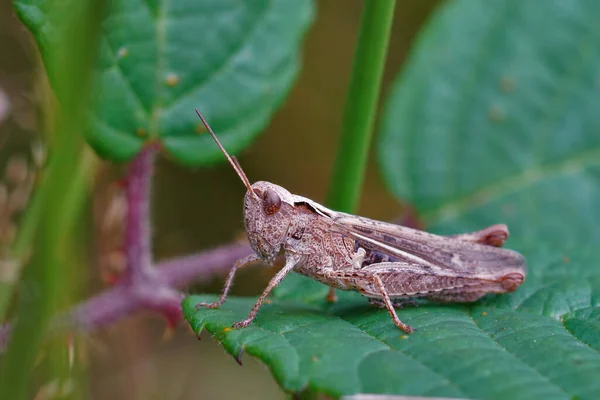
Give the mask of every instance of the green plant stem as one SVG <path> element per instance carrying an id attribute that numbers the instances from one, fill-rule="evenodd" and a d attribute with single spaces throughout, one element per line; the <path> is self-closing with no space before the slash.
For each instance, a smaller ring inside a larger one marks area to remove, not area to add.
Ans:
<path id="1" fill-rule="evenodd" d="M 38 194 L 42 207 L 40 217 L 40 224 L 34 240 L 34 249 L 32 257 L 24 272 L 20 293 L 20 299 L 17 314 L 17 320 L 7 352 L 3 359 L 2 374 L 0 378 L 0 393 L 10 393 L 10 399 L 26 398 L 29 373 L 52 314 L 56 306 L 56 299 L 60 296 L 61 278 L 66 275 L 60 255 L 71 211 L 65 198 L 72 193 L 72 186 L 77 170 L 81 140 L 69 129 L 65 129 L 59 136 L 59 144 L 48 165 L 47 172 Z"/>
<path id="2" fill-rule="evenodd" d="M 355 211 L 364 178 L 371 136 L 373 129 L 392 22 L 395 4 L 395 0 L 365 0 L 364 6 L 349 88 L 345 107 L 340 144 L 336 158 L 332 179 L 326 203 L 330 207 L 337 210 L 351 213 Z"/>
<path id="3" fill-rule="evenodd" d="M 41 210 L 41 197 L 39 191 L 35 191 L 32 200 L 20 224 L 14 244 L 11 250 L 11 260 L 16 264 L 12 267 L 16 269 L 15 274 L 18 278 L 13 281 L 0 282 L 0 321 L 6 320 L 9 306 L 15 290 L 15 286 L 18 282 L 22 268 L 27 259 L 27 253 L 31 246 L 37 225 L 39 221 Z"/>
<path id="4" fill-rule="evenodd" d="M 95 57 L 96 46 L 104 2 L 78 1 L 73 0 L 69 3 L 72 14 L 64 19 L 64 30 L 56 44 L 62 51 L 59 57 L 52 59 L 57 63 L 55 70 L 62 72 L 52 77 L 54 89 L 60 104 L 60 112 L 52 134 L 53 145 L 49 160 L 37 194 L 34 206 L 39 208 L 39 223 L 34 234 L 31 260 L 27 263 L 20 285 L 16 320 L 7 351 L 1 360 L 0 371 L 0 397 L 14 400 L 32 398 L 35 384 L 31 379 L 31 372 L 52 315 L 56 312 L 64 291 L 68 291 L 68 261 L 65 257 L 65 245 L 69 243 L 69 237 L 77 210 L 72 210 L 78 199 L 81 186 L 80 170 L 82 157 L 82 140 L 80 134 L 84 126 L 85 105 L 89 98 L 88 93 L 91 76 L 91 64 Z"/>
<path id="5" fill-rule="evenodd" d="M 17 270 L 16 275 L 20 276 L 23 265 L 27 262 L 27 256 L 34 240 L 35 231 L 40 219 L 42 210 L 42 199 L 43 191 L 39 190 L 34 195 L 30 206 L 19 228 L 17 236 L 13 245 L 11 255 L 16 264 L 15 267 Z M 72 226 L 75 218 L 79 217 L 82 206 L 86 197 L 85 195 L 90 184 L 90 179 L 93 175 L 97 158 L 93 155 L 89 149 L 85 149 L 84 153 L 79 159 L 79 164 L 76 168 L 76 174 L 68 192 L 68 196 L 65 200 L 70 211 L 65 217 L 71 219 L 67 223 L 67 230 Z M 6 320 L 8 307 L 15 291 L 17 282 L 4 282 L 0 283 L 0 321 Z"/>

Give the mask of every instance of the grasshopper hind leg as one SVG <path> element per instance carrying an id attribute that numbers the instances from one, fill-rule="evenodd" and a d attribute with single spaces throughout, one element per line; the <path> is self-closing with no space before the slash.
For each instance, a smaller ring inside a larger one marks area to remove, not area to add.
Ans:
<path id="1" fill-rule="evenodd" d="M 396 300 L 392 299 L 392 304 L 395 309 L 400 309 L 405 307 L 408 306 L 418 307 L 418 303 L 414 300 L 412 299 L 400 300 Z M 379 299 L 373 298 L 369 298 L 368 300 L 371 305 L 381 308 L 385 308 L 386 307 L 385 302 Z"/>
<path id="2" fill-rule="evenodd" d="M 356 280 L 362 281 L 362 284 L 356 289 L 365 295 L 365 286 L 369 286 L 368 292 L 371 294 L 378 293 L 382 300 L 377 299 L 387 310 L 396 326 L 405 332 L 409 333 L 413 333 L 414 329 L 400 320 L 394 308 L 394 303 L 391 299 L 379 274 L 373 271 L 359 271 L 348 270 L 344 271 L 335 271 L 329 274 L 332 277 L 354 280 L 356 285 Z"/>
<path id="3" fill-rule="evenodd" d="M 482 244 L 497 247 L 502 247 L 509 234 L 507 226 L 503 224 L 496 224 L 475 232 L 452 235 L 447 237 L 461 240 L 466 242 Z"/>
<path id="4" fill-rule="evenodd" d="M 486 294 L 485 292 L 481 292 L 473 291 L 474 292 L 452 293 L 453 292 L 446 293 L 442 292 L 434 294 L 429 295 L 427 299 L 434 302 L 443 303 L 469 303 L 474 302 L 478 300 Z"/>

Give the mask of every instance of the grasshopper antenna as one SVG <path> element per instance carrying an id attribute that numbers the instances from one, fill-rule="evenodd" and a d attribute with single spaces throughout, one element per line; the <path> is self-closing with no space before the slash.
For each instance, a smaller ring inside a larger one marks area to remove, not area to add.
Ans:
<path id="1" fill-rule="evenodd" d="M 242 181 L 247 188 L 249 192 L 253 194 L 256 198 L 258 195 L 252 190 L 251 184 L 240 165 L 235 157 L 231 157 L 222 145 L 208 123 L 202 115 L 197 108 L 195 110 L 197 114 L 206 128 L 209 132 L 213 139 L 216 143 Z"/>

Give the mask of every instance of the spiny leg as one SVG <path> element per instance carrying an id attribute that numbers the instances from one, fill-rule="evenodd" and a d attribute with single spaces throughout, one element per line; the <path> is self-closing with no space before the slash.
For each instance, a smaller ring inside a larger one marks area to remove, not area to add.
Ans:
<path id="1" fill-rule="evenodd" d="M 370 277 L 375 285 L 379 290 L 383 301 L 392 319 L 397 327 L 408 333 L 413 333 L 414 329 L 400 320 L 394 308 L 393 302 L 391 300 L 380 277 L 376 274 L 374 274 Z"/>
<path id="2" fill-rule="evenodd" d="M 332 277 L 338 277 L 343 278 L 358 279 L 362 281 L 369 280 L 373 283 L 380 293 L 384 305 L 388 311 L 394 322 L 397 327 L 408 333 L 413 333 L 414 329 L 400 320 L 395 311 L 393 303 L 389 296 L 381 279 L 376 272 L 370 271 L 365 271 L 364 269 L 361 271 L 345 271 L 343 270 L 333 271 L 328 274 Z"/>
<path id="3" fill-rule="evenodd" d="M 243 268 L 247 266 L 254 265 L 262 260 L 255 254 L 250 255 L 237 261 L 236 261 L 234 265 L 230 271 L 227 278 L 220 298 L 218 301 L 211 303 L 207 303 L 203 302 L 196 304 L 195 309 L 204 308 L 217 308 L 223 304 L 226 299 L 229 292 L 231 288 L 234 277 L 237 270 Z"/>
<path id="4" fill-rule="evenodd" d="M 298 258 L 292 255 L 286 262 L 285 266 L 272 278 L 267 287 L 263 292 L 257 301 L 246 319 L 236 323 L 231 327 L 236 328 L 240 328 L 247 327 L 253 320 L 256 316 L 260 308 L 267 297 L 270 293 L 283 279 L 294 267 L 298 263 Z"/>

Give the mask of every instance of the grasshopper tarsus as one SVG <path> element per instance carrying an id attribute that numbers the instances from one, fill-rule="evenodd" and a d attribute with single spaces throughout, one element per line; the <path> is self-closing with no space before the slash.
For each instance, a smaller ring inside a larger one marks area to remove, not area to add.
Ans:
<path id="1" fill-rule="evenodd" d="M 248 318 L 246 319 L 233 324 L 232 327 L 233 328 L 235 329 L 244 328 L 250 325 L 250 324 L 253 320 L 253 318 Z"/>
<path id="2" fill-rule="evenodd" d="M 409 325 L 404 323 L 398 318 L 397 314 L 394 313 L 392 316 L 392 319 L 395 325 L 400 329 L 405 332 L 409 334 L 415 333 L 415 329 L 413 328 Z"/>
<path id="3" fill-rule="evenodd" d="M 327 295 L 326 296 L 325 301 L 328 303 L 336 303 L 338 299 L 335 290 L 335 288 L 331 287 L 330 287 Z"/>
<path id="4" fill-rule="evenodd" d="M 403 308 L 407 305 L 411 305 L 418 308 L 418 304 L 413 300 L 405 300 L 399 301 L 391 300 L 391 306 L 394 310 L 393 314 L 388 308 L 388 310 L 396 326 L 402 330 L 407 333 L 412 333 L 416 330 L 408 325 L 402 322 L 397 315 L 394 309 L 399 309 Z M 370 298 L 369 303 L 379 308 L 387 308 L 386 302 L 382 300 Z"/>
<path id="5" fill-rule="evenodd" d="M 213 309 L 215 309 L 219 307 L 223 304 L 224 301 L 218 301 L 216 302 L 208 303 L 204 302 L 198 303 L 195 305 L 195 309 L 198 310 L 202 308 Z"/>
<path id="6" fill-rule="evenodd" d="M 298 255 L 290 255 L 286 261 L 286 263 L 282 269 L 272 278 L 267 287 L 263 292 L 256 302 L 246 319 L 238 322 L 233 325 L 234 328 L 242 328 L 246 327 L 253 321 L 262 305 L 266 300 L 271 291 L 279 284 L 288 273 L 292 271 L 292 270 L 299 261 Z"/>

